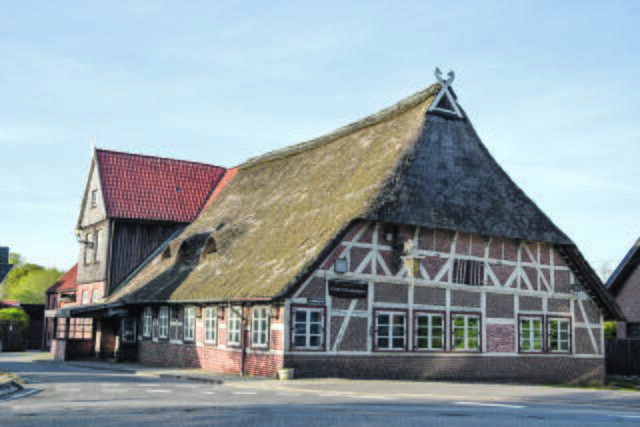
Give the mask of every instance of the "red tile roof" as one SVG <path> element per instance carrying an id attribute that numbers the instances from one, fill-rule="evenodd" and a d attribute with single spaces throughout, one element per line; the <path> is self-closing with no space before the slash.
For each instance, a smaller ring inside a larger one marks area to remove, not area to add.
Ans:
<path id="1" fill-rule="evenodd" d="M 78 264 L 76 264 L 68 271 L 53 285 L 45 292 L 49 293 L 67 291 L 73 290 L 77 289 L 77 276 Z"/>
<path id="2" fill-rule="evenodd" d="M 0 307 L 18 307 L 20 304 L 21 303 L 17 300 L 0 300 Z"/>
<path id="3" fill-rule="evenodd" d="M 225 172 L 225 168 L 201 163 L 97 149 L 96 154 L 100 175 L 102 190 L 108 217 L 185 222 L 192 222 L 196 217 Z"/>

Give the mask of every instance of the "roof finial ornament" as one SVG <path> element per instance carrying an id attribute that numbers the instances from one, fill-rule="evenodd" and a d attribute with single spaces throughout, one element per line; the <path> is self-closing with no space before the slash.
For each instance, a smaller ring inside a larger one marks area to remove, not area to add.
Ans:
<path id="1" fill-rule="evenodd" d="M 441 86 L 441 89 L 429 108 L 428 112 L 437 112 L 455 116 L 459 118 L 463 118 L 463 115 L 458 107 L 457 102 L 451 91 L 451 86 L 455 78 L 455 74 L 453 70 L 450 70 L 447 74 L 447 79 L 444 79 L 442 71 L 436 66 L 435 72 L 435 76 Z"/>

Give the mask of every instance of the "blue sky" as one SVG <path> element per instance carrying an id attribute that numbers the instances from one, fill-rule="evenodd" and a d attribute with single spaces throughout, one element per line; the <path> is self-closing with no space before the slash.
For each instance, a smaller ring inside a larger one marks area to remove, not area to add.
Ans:
<path id="1" fill-rule="evenodd" d="M 640 167 L 640 90 L 636 80 L 640 74 L 640 3 L 630 1 L 481 1 L 298 2 L 264 1 L 209 2 L 129 1 L 2 2 L 0 17 L 0 245 L 8 245 L 35 263 L 67 269 L 77 258 L 74 230 L 90 154 L 90 138 L 96 135 L 98 147 L 180 158 L 231 166 L 255 155 L 318 136 L 391 104 L 433 83 L 435 66 L 456 71 L 455 91 L 485 144 L 510 175 L 578 245 L 597 270 L 605 261 L 615 266 L 640 233 Z"/>

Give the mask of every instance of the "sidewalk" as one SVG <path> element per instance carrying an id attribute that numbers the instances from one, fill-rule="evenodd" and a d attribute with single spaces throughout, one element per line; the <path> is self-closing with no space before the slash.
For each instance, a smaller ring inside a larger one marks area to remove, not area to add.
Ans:
<path id="1" fill-rule="evenodd" d="M 75 360 L 63 363 L 65 365 L 90 369 L 105 370 L 136 375 L 170 378 L 216 384 L 245 389 L 295 393 L 317 393 L 341 395 L 366 395 L 383 399 L 423 399 L 449 401 L 506 402 L 611 406 L 640 409 L 640 392 L 616 390 L 605 390 L 551 386 L 516 385 L 502 384 L 375 380 L 324 379 L 301 379 L 285 381 L 259 377 L 243 377 L 221 374 L 200 369 L 154 367 L 137 363 L 119 363 L 91 360 Z M 49 355 L 44 356 L 40 354 L 32 361 L 43 363 L 54 363 Z"/>

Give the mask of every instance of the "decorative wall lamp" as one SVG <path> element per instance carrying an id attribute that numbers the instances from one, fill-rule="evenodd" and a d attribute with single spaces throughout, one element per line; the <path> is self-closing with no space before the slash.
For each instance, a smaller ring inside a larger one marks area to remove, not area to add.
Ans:
<path id="1" fill-rule="evenodd" d="M 422 261 L 425 257 L 421 255 L 418 255 L 417 251 L 412 240 L 407 240 L 404 245 L 404 254 L 401 258 L 407 270 L 408 275 L 413 278 L 419 275 L 420 267 Z"/>
<path id="2" fill-rule="evenodd" d="M 585 288 L 580 284 L 572 284 L 571 286 L 570 284 L 571 290 L 571 292 L 579 299 L 583 299 L 587 297 L 587 294 Z"/>
<path id="3" fill-rule="evenodd" d="M 339 258 L 335 261 L 334 270 L 337 273 L 343 274 L 348 272 L 348 261 L 346 257 L 347 256 Z"/>
<path id="4" fill-rule="evenodd" d="M 78 229 L 76 231 L 76 241 L 80 244 L 84 245 L 91 249 L 95 248 L 94 247 L 94 242 L 86 240 L 83 240 L 81 236 L 81 231 L 82 230 Z"/>
<path id="5" fill-rule="evenodd" d="M 270 315 L 272 319 L 279 320 L 280 312 L 280 306 L 271 306 L 270 311 Z"/>

